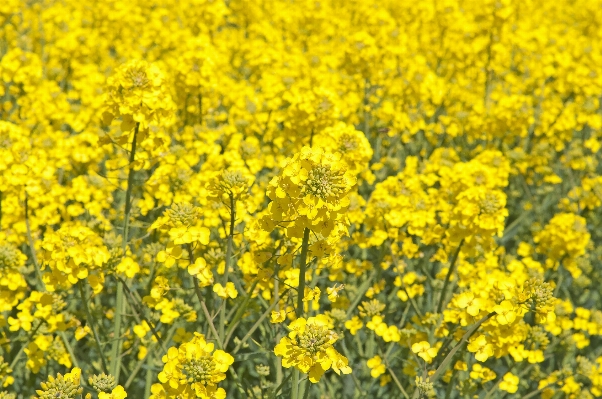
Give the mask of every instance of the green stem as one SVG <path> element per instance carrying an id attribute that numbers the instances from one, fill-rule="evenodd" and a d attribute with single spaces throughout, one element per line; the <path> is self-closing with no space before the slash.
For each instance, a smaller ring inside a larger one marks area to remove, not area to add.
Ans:
<path id="1" fill-rule="evenodd" d="M 115 378 L 115 382 L 119 383 L 119 377 L 121 369 L 121 351 L 122 347 L 121 338 L 121 320 L 124 304 L 124 300 L 123 283 L 119 280 L 117 284 L 116 302 L 116 306 L 114 318 L 113 339 L 114 339 L 111 353 L 110 372 Z M 132 165 L 135 160 L 136 147 L 137 141 L 137 135 L 139 131 L 140 124 L 136 123 L 129 159 L 129 166 L 127 187 L 125 199 L 125 205 L 123 235 L 122 248 L 123 256 L 125 256 L 128 242 L 129 216 L 131 209 L 131 196 L 133 185 L 134 172 Z"/>
<path id="2" fill-rule="evenodd" d="M 235 202 L 234 198 L 232 194 L 230 194 L 230 227 L 227 242 L 225 265 L 224 278 L 224 288 L 228 281 L 228 276 L 232 261 L 233 245 L 234 227 L 236 215 Z M 222 302 L 222 309 L 220 314 L 219 327 L 220 340 L 223 342 L 225 341 L 225 328 L 226 306 L 227 298 L 224 298 Z"/>
<path id="3" fill-rule="evenodd" d="M 195 291 L 196 294 L 211 331 L 214 336 L 217 343 L 219 349 L 223 349 L 223 344 L 217 331 L 215 327 L 211 316 L 209 312 L 203 299 L 202 293 L 197 283 L 197 279 L 193 276 L 191 276 L 193 285 L 194 285 Z"/>
<path id="4" fill-rule="evenodd" d="M 293 371 L 293 377 L 291 391 L 291 399 L 298 399 L 299 388 L 299 384 L 300 372 L 296 367 Z"/>
<path id="5" fill-rule="evenodd" d="M 301 396 L 301 392 L 303 393 L 302 398 L 304 399 L 308 399 L 308 397 L 310 389 L 310 383 L 308 379 L 306 379 L 300 383 L 300 392 L 299 396 Z"/>
<path id="6" fill-rule="evenodd" d="M 145 382 L 145 389 L 144 398 L 149 398 L 151 393 L 151 387 L 154 374 L 155 374 L 152 369 L 153 363 L 153 359 L 151 355 L 150 357 L 150 352 L 146 359 L 147 365 L 146 375 Z"/>
<path id="7" fill-rule="evenodd" d="M 228 320 L 230 320 L 228 327 L 225 332 L 226 336 L 225 340 L 223 342 L 226 347 L 239 321 L 242 317 L 250 301 L 253 292 L 259 281 L 258 278 L 251 286 L 242 304 L 240 305 L 235 314 L 234 317 L 228 317 Z"/>
<path id="8" fill-rule="evenodd" d="M 246 335 L 242 338 L 233 351 L 231 352 L 233 355 L 237 353 L 248 339 L 249 339 L 254 332 L 268 316 L 271 312 L 277 305 L 279 301 L 275 301 L 270 305 L 269 305 L 265 311 L 255 323 L 249 330 Z"/>
<path id="9" fill-rule="evenodd" d="M 8 369 L 14 370 L 19 359 L 21 355 L 24 351 L 25 349 L 31 341 L 31 340 L 44 322 L 45 321 L 40 321 L 40 322 L 36 327 L 29 335 L 26 341 L 21 347 L 14 357 L 9 366 Z M 8 377 L 8 375 L 7 374 L 0 382 L 0 386 L 4 386 L 5 381 Z"/>
<path id="10" fill-rule="evenodd" d="M 435 372 L 430 378 L 430 381 L 434 383 L 442 374 L 446 369 L 447 366 L 451 363 L 454 356 L 478 329 L 481 325 L 496 314 L 493 312 L 485 316 L 467 330 L 460 340 L 459 344 L 456 344 L 443 360 Z"/>
<path id="11" fill-rule="evenodd" d="M 454 273 L 457 260 L 461 249 L 465 239 L 462 239 L 453 255 L 449 269 L 446 277 L 437 308 L 437 313 L 441 313 L 445 301 L 446 293 L 447 288 L 451 279 L 452 274 Z"/>
<path id="12" fill-rule="evenodd" d="M 410 399 L 410 398 L 408 394 L 403 387 L 401 383 L 391 367 L 385 357 L 385 365 L 387 370 L 391 376 L 398 388 L 401 392 L 403 395 L 405 399 Z"/>
<path id="13" fill-rule="evenodd" d="M 44 291 L 44 285 L 36 253 L 32 234 L 31 233 L 31 229 L 29 221 L 28 202 L 28 195 L 25 191 L 25 200 L 24 204 L 25 210 L 25 219 L 27 235 L 29 245 L 33 263 L 34 263 L 34 267 L 36 272 L 37 279 L 37 283 L 36 285 L 39 291 Z"/>
<path id="14" fill-rule="evenodd" d="M 274 270 L 274 302 L 276 305 L 276 310 L 280 312 L 279 300 L 280 302 L 279 289 L 279 277 L 278 279 L 279 264 L 275 261 Z M 276 384 L 278 385 L 282 384 L 283 378 L 282 359 L 277 356 L 276 359 Z M 281 338 L 281 334 L 279 330 L 277 330 L 276 338 L 276 342 L 279 342 Z"/>
<path id="15" fill-rule="evenodd" d="M 92 331 L 93 335 L 100 358 L 103 370 L 104 373 L 108 372 L 107 364 L 106 363 L 105 358 L 97 332 L 95 325 L 95 322 L 93 318 L 89 309 L 88 302 L 84 290 L 83 283 L 79 280 L 78 285 L 81 299 L 83 303 L 87 319 L 88 324 L 89 324 Z"/>
<path id="16" fill-rule="evenodd" d="M 59 331 L 58 334 L 60 336 L 64 343 L 64 345 L 72 361 L 74 367 L 80 368 L 71 345 L 65 332 L 63 331 Z"/>
<path id="17" fill-rule="evenodd" d="M 303 301 L 304 297 L 305 285 L 305 278 L 307 262 L 307 256 L 309 241 L 309 236 L 310 230 L 305 227 L 304 232 L 301 254 L 300 265 L 299 278 L 299 282 L 297 300 L 297 317 L 302 317 L 304 310 Z"/>
<path id="18" fill-rule="evenodd" d="M 346 315 L 347 319 L 351 318 L 353 312 L 368 290 L 371 286 L 374 279 L 376 277 L 377 271 L 375 268 L 370 275 L 360 286 L 354 299 L 350 305 L 347 311 Z"/>

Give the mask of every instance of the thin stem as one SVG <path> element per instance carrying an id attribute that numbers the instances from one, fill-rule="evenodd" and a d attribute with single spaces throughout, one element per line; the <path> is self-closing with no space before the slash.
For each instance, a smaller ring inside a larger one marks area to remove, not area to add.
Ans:
<path id="1" fill-rule="evenodd" d="M 451 277 L 455 270 L 456 262 L 465 239 L 462 239 L 453 255 L 447 275 L 441 293 L 439 301 L 437 308 L 437 313 L 441 313 L 445 300 L 447 287 L 448 287 Z"/>
<path id="2" fill-rule="evenodd" d="M 275 278 L 274 283 L 274 303 L 276 303 L 276 311 L 280 311 L 279 300 L 280 302 L 279 289 L 279 281 L 278 277 L 279 265 L 276 261 L 274 267 L 274 274 Z M 279 385 L 283 382 L 283 378 L 282 359 L 277 356 L 276 359 L 276 384 Z M 281 337 L 279 329 L 276 335 L 276 342 L 279 342 Z"/>
<path id="3" fill-rule="evenodd" d="M 145 392 L 144 397 L 146 398 L 150 397 L 152 381 L 155 373 L 152 371 L 153 359 L 151 355 L 150 357 L 150 349 L 146 359 L 147 365 L 146 375 L 145 382 Z"/>
<path id="4" fill-rule="evenodd" d="M 300 392 L 303 392 L 303 399 L 308 399 L 309 395 L 310 387 L 309 383 L 310 384 L 308 379 L 305 379 L 300 385 Z"/>
<path id="5" fill-rule="evenodd" d="M 367 279 L 361 284 L 354 299 L 347 310 L 346 317 L 349 318 L 365 294 L 371 286 L 374 279 L 377 273 L 377 269 L 374 269 Z"/>
<path id="6" fill-rule="evenodd" d="M 445 370 L 447 366 L 451 363 L 453 357 L 478 329 L 480 326 L 496 313 L 492 312 L 485 316 L 467 330 L 467 331 L 462 337 L 460 341 L 448 354 L 441 363 L 435 372 L 430 378 L 430 381 L 434 383 L 441 375 Z"/>
<path id="7" fill-rule="evenodd" d="M 210 328 L 216 340 L 219 349 L 223 349 L 223 344 L 217 331 L 214 325 L 213 320 L 207 308 L 200 289 L 194 276 L 191 276 L 193 285 L 194 285 L 196 295 L 201 305 L 201 307 L 206 318 Z"/>
<path id="8" fill-rule="evenodd" d="M 278 301 L 274 301 L 266 310 L 249 330 L 247 333 L 240 341 L 232 352 L 232 354 L 236 354 L 240 349 L 244 343 L 248 340 L 253 333 L 261 324 L 270 313 L 274 309 L 278 303 Z"/>
<path id="9" fill-rule="evenodd" d="M 21 347 L 11 362 L 8 368 L 9 369 L 14 370 L 17 363 L 21 355 L 24 351 L 35 334 L 44 322 L 45 321 L 40 321 L 40 322 L 36 327 L 29 335 L 26 341 Z M 5 381 L 8 377 L 8 375 L 6 375 L 0 382 L 0 386 L 4 386 Z"/>
<path id="10" fill-rule="evenodd" d="M 385 363 L 386 367 L 388 370 L 395 383 L 403 395 L 406 399 L 410 399 L 409 395 L 407 393 L 403 387 L 401 383 L 386 359 L 385 357 Z"/>
<path id="11" fill-rule="evenodd" d="M 106 363 L 105 358 L 97 332 L 94 319 L 91 314 L 89 308 L 82 281 L 79 281 L 78 284 L 80 296 L 83 303 L 86 315 L 87 321 L 92 331 L 93 335 L 96 345 L 101 361 L 103 372 L 108 372 L 107 364 Z"/>
<path id="12" fill-rule="evenodd" d="M 129 303 L 130 306 L 135 315 L 139 316 L 142 320 L 146 322 L 151 329 L 151 332 L 165 353 L 167 353 L 167 349 L 164 341 L 158 333 L 158 329 L 156 325 L 154 325 L 150 319 L 146 317 L 143 311 L 142 305 L 139 301 L 133 294 L 127 286 L 121 277 L 116 276 L 116 279 L 121 282 L 126 292 L 131 299 L 131 303 Z M 123 300 L 127 303 L 127 297 Z"/>
<path id="13" fill-rule="evenodd" d="M 60 336 L 64 343 L 64 345 L 71 359 L 74 366 L 75 367 L 79 368 L 79 365 L 74 353 L 74 352 L 70 343 L 67 336 L 64 331 L 59 331 L 58 334 Z"/>
<path id="14" fill-rule="evenodd" d="M 230 204 L 230 224 L 229 233 L 227 241 L 226 256 L 225 262 L 224 281 L 224 288 L 228 281 L 228 276 L 232 261 L 233 245 L 234 227 L 236 215 L 236 211 L 235 207 L 236 205 L 233 194 L 229 194 Z M 220 315 L 219 324 L 219 330 L 220 338 L 223 342 L 225 339 L 225 324 L 226 310 L 227 298 L 224 298 L 222 302 L 222 310 Z"/>
<path id="15" fill-rule="evenodd" d="M 297 317 L 302 317 L 304 309 L 303 303 L 305 288 L 305 278 L 307 262 L 307 256 L 309 241 L 309 235 L 310 231 L 307 227 L 304 230 L 300 262 L 299 281 L 299 285 L 297 295 Z"/>
<path id="16" fill-rule="evenodd" d="M 43 291 L 44 287 L 40 267 L 38 262 L 34 244 L 33 237 L 31 231 L 29 220 L 28 203 L 28 195 L 25 191 L 25 200 L 24 204 L 25 212 L 25 219 L 27 235 L 28 241 L 37 278 L 37 282 L 36 287 L 37 285 L 39 291 Z"/>
<path id="17" fill-rule="evenodd" d="M 113 335 L 114 340 L 111 353 L 110 372 L 115 378 L 115 382 L 119 383 L 119 377 L 121 369 L 121 351 L 122 347 L 121 336 L 121 320 L 123 311 L 124 303 L 123 283 L 119 280 L 117 284 L 116 302 L 116 306 L 114 318 Z M 125 205 L 123 235 L 122 248 L 123 256 L 125 256 L 128 242 L 129 216 L 131 209 L 131 195 L 133 187 L 133 182 L 134 172 L 132 165 L 135 160 L 137 137 L 139 131 L 140 123 L 136 123 L 130 154 L 129 161 L 128 181 L 125 199 Z"/>
<path id="18" fill-rule="evenodd" d="M 291 391 L 291 399 L 298 399 L 300 371 L 299 370 L 295 368 L 293 371 L 293 377 Z"/>
<path id="19" fill-rule="evenodd" d="M 235 330 L 235 328 L 238 324 L 239 321 L 242 317 L 249 303 L 252 296 L 252 293 L 260 280 L 256 280 L 251 286 L 243 302 L 239 307 L 233 317 L 228 316 L 228 320 L 230 320 L 228 327 L 225 332 L 226 336 L 224 341 L 224 346 L 228 346 L 227 345 L 230 339 Z"/>

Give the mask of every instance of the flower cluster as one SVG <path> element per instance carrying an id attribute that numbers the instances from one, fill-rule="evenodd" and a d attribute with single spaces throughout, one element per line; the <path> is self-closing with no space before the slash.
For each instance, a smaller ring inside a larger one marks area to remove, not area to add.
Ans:
<path id="1" fill-rule="evenodd" d="M 295 367 L 304 373 L 307 373 L 311 382 L 316 383 L 320 380 L 324 372 L 332 368 L 338 374 L 348 374 L 352 371 L 347 358 L 339 353 L 332 345 L 339 339 L 336 333 L 328 328 L 328 324 L 323 317 L 298 318 L 288 326 L 290 331 L 288 336 L 282 338 L 274 349 L 274 353 L 282 358 L 282 367 Z"/>
<path id="2" fill-rule="evenodd" d="M 151 398 L 157 399 L 162 398 L 185 398 L 222 399 L 226 398 L 226 392 L 222 387 L 217 387 L 218 383 L 226 378 L 225 374 L 234 361 L 232 356 L 221 350 L 214 350 L 214 344 L 206 342 L 205 337 L 199 333 L 195 333 L 193 338 L 188 342 L 184 343 L 177 348 L 171 347 L 163 358 L 164 366 L 158 377 L 161 384 L 153 384 Z"/>

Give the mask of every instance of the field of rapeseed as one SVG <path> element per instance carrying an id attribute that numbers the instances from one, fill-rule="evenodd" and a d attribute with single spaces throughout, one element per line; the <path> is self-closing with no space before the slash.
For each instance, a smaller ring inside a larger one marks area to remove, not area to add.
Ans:
<path id="1" fill-rule="evenodd" d="M 602 0 L 0 0 L 0 399 L 171 399 L 504 398 L 585 399 L 602 396 Z"/>

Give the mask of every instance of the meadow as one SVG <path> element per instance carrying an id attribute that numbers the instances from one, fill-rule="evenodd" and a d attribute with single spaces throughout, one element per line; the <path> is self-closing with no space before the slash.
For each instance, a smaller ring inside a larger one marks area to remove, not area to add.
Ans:
<path id="1" fill-rule="evenodd" d="M 392 398 L 415 399 L 585 399 L 602 397 L 602 71 L 602 0 L 4 0 L 0 2 L 0 399 L 185 399 L 196 398 L 311 399 Z"/>

